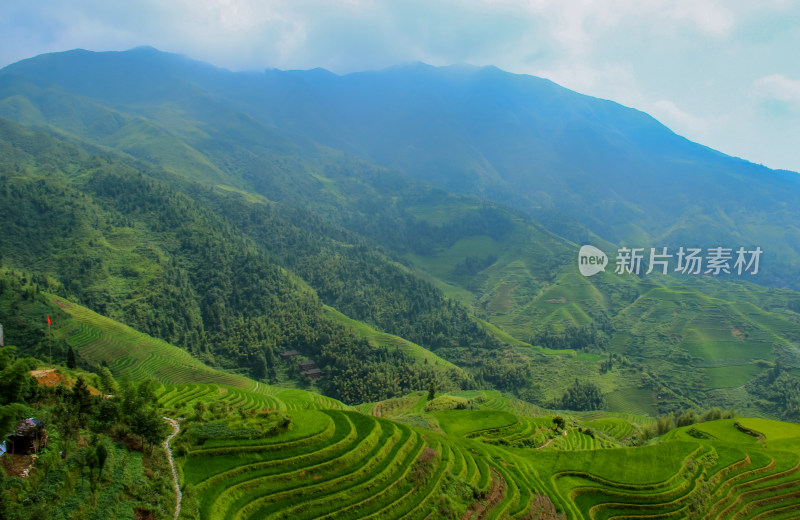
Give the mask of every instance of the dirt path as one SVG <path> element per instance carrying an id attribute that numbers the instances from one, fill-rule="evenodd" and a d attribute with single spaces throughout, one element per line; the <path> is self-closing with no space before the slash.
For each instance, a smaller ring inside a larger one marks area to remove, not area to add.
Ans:
<path id="1" fill-rule="evenodd" d="M 544 448 L 550 444 L 551 444 L 554 439 L 555 438 L 552 438 L 547 441 L 547 442 L 540 446 L 533 449 L 540 449 Z M 563 433 L 563 436 L 567 437 L 567 431 L 566 429 Z"/>
<path id="2" fill-rule="evenodd" d="M 162 418 L 169 422 L 173 429 L 173 433 L 169 435 L 163 444 L 165 451 L 167 454 L 173 477 L 173 484 L 176 494 L 176 502 L 174 518 L 176 520 L 178 519 L 180 513 L 182 494 L 179 486 L 178 477 L 170 445 L 170 441 L 179 433 L 180 427 L 177 421 L 171 418 L 164 417 Z"/>

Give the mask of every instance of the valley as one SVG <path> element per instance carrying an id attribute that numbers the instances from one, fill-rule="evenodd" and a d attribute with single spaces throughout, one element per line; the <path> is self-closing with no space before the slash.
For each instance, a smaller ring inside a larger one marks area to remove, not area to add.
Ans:
<path id="1" fill-rule="evenodd" d="M 11 518 L 154 518 L 169 515 L 176 498 L 162 443 L 168 432 L 161 416 L 176 419 L 181 431 L 171 440 L 182 497 L 180 518 L 452 518 L 456 519 L 795 518 L 800 504 L 800 308 L 797 174 L 746 163 L 685 140 L 644 113 L 568 91 L 546 80 L 485 68 L 412 66 L 340 76 L 322 71 L 233 72 L 147 47 L 121 52 L 72 51 L 38 56 L 0 69 L 0 319 L 3 335 L 0 425 L 7 429 L 28 416 L 45 417 L 53 444 L 24 478 L 11 463 L 0 474 L 0 516 Z M 578 271 L 578 250 L 590 244 L 609 254 L 623 247 L 762 247 L 759 276 L 616 273 L 611 267 L 588 278 Z M 37 387 L 29 371 L 56 368 L 62 387 Z"/>

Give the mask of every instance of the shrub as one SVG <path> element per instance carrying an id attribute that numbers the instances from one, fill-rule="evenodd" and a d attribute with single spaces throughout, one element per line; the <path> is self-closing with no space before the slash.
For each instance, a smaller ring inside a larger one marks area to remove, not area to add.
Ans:
<path id="1" fill-rule="evenodd" d="M 434 411 L 455 410 L 462 410 L 468 408 L 468 401 L 462 398 L 453 396 L 444 395 L 435 398 L 427 403 L 424 410 L 428 412 Z"/>

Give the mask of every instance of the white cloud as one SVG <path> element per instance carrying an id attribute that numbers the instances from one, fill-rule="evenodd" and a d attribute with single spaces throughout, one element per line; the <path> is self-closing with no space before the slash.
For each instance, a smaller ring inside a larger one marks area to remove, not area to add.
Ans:
<path id="1" fill-rule="evenodd" d="M 668 2 L 662 11 L 665 16 L 680 21 L 689 21 L 702 31 L 714 35 L 723 35 L 729 33 L 734 26 L 735 18 L 732 12 L 715 0 L 681 0 L 677 2 Z"/>
<path id="2" fill-rule="evenodd" d="M 654 102 L 650 111 L 655 117 L 678 133 L 687 133 L 694 138 L 707 134 L 709 127 L 708 122 L 701 118 L 692 115 L 679 108 L 673 101 L 663 99 Z"/>
<path id="3" fill-rule="evenodd" d="M 800 107 L 800 80 L 792 80 L 781 74 L 772 74 L 760 78 L 754 81 L 753 85 L 757 96 L 763 99 L 768 99 L 775 100 Z"/>
<path id="4" fill-rule="evenodd" d="M 38 20 L 39 25 L 28 38 L 36 47 L 31 53 L 78 47 L 104 48 L 96 42 L 105 42 L 105 49 L 148 44 L 206 59 L 217 59 L 218 65 L 239 68 L 324 66 L 350 70 L 392 65 L 399 61 L 410 61 L 441 57 L 445 61 L 508 61 L 507 54 L 523 56 L 523 46 L 555 55 L 562 61 L 569 59 L 589 60 L 603 50 L 604 41 L 626 35 L 658 32 L 665 25 L 696 28 L 715 34 L 731 29 L 733 15 L 715 0 L 607 0 L 602 2 L 595 0 L 406 0 L 402 2 L 383 0 L 143 0 L 121 3 L 96 0 L 39 0 L 35 5 L 13 2 L 0 9 L 0 29 L 5 29 L 3 20 L 13 18 Z M 375 57 L 359 68 L 362 55 Z M 374 63 L 383 54 L 383 64 Z"/>

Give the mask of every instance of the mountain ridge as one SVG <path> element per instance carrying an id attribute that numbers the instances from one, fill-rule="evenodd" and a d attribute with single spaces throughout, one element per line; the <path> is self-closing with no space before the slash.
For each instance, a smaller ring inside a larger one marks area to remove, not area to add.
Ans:
<path id="1" fill-rule="evenodd" d="M 551 228 L 575 242 L 590 232 L 614 243 L 648 247 L 688 245 L 690 241 L 724 243 L 732 239 L 752 247 L 759 240 L 774 268 L 762 277 L 764 284 L 797 287 L 791 272 L 800 265 L 800 231 L 788 229 L 788 240 L 778 241 L 771 236 L 781 231 L 772 223 L 798 220 L 798 175 L 769 169 L 719 152 L 681 137 L 645 113 L 615 103 L 579 94 L 540 78 L 507 73 L 491 67 L 436 67 L 415 65 L 340 75 L 318 71 L 233 72 L 151 49 L 108 53 L 79 52 L 66 56 L 54 54 L 8 66 L 0 76 L 16 74 L 99 98 L 126 112 L 132 109 L 173 133 L 183 131 L 162 115 L 168 106 L 191 118 L 210 121 L 216 114 L 203 107 L 222 106 L 255 119 L 264 127 L 247 132 L 314 155 L 315 146 L 332 147 L 451 190 L 506 203 L 548 223 Z M 777 204 L 763 204 L 767 195 L 780 197 Z M 133 106 L 150 95 L 149 104 Z"/>
<path id="2" fill-rule="evenodd" d="M 0 113 L 59 142 L 48 151 L 45 138 L 9 135 L 3 182 L 25 194 L 25 205 L 9 197 L 7 211 L 48 204 L 35 183 L 64 184 L 93 203 L 64 213 L 80 223 L 96 214 L 112 227 L 69 255 L 91 257 L 92 266 L 67 255 L 52 259 L 34 258 L 39 275 L 57 276 L 74 287 L 85 303 L 203 356 L 216 356 L 227 367 L 269 373 L 271 337 L 294 344 L 293 327 L 330 322 L 320 315 L 323 303 L 370 328 L 367 337 L 388 333 L 424 347 L 468 373 L 438 374 L 446 384 L 497 387 L 540 405 L 558 404 L 576 376 L 597 386 L 614 410 L 654 414 L 676 412 L 713 398 L 725 406 L 751 404 L 762 414 L 796 414 L 794 404 L 780 404 L 778 386 L 792 383 L 800 363 L 792 350 L 800 306 L 796 292 L 770 288 L 797 284 L 792 269 L 800 250 L 794 174 L 768 174 L 732 159 L 695 170 L 693 155 L 722 157 L 697 145 L 665 166 L 650 151 L 668 153 L 672 142 L 685 142 L 646 115 L 570 92 L 548 82 L 506 74 L 498 69 L 411 67 L 339 77 L 319 70 L 234 73 L 149 49 L 127 53 L 72 53 L 55 68 L 32 61 L 0 71 Z M 578 276 L 575 264 L 578 246 L 591 242 L 610 252 L 619 246 L 750 245 L 756 236 L 765 250 L 759 288 L 731 278 L 716 280 L 621 276 L 610 272 L 588 279 Z M 258 290 L 246 263 L 290 274 L 304 290 L 285 293 L 300 306 L 245 316 Z M 417 159 L 435 164 L 437 173 L 451 180 L 473 179 L 495 194 L 453 193 L 414 169 Z M 199 253 L 217 242 L 225 245 L 210 262 L 239 276 L 236 288 L 206 266 Z M 351 403 L 388 384 L 363 366 L 355 377 L 374 386 L 347 394 Z M 317 136 L 334 133 L 343 142 L 373 150 L 367 157 L 320 142 Z M 757 380 L 782 362 L 785 375 L 767 382 L 768 392 L 742 385 Z M 507 174 L 534 146 L 543 152 L 540 162 Z M 184 309 L 185 323 L 171 324 L 155 317 L 172 307 Z M 373 152 L 412 161 L 406 166 L 372 162 Z M 134 269 L 120 267 L 125 248 L 136 242 Z M 690 165 L 662 188 L 663 174 L 682 161 Z M 325 338 L 308 333 L 296 344 L 315 350 Z M 24 140 L 40 141 L 26 159 L 14 158 Z M 165 239 L 169 226 L 181 230 L 183 243 L 176 246 Z M 416 366 L 422 375 L 410 388 L 420 390 L 435 373 Z M 586 162 L 611 165 L 593 177 L 583 170 Z M 510 187 L 520 181 L 542 184 L 535 193 Z M 709 293 L 736 299 L 736 305 L 706 301 Z M 93 97 L 93 77 L 103 78 L 103 96 Z M 701 308 L 717 321 L 696 320 L 691 312 Z M 389 349 L 379 364 L 406 358 Z M 16 247 L 6 257 L 18 268 L 22 255 Z M 545 102 L 530 93 L 530 83 L 549 95 Z M 616 155 L 623 154 L 627 166 L 616 176 Z M 712 186 L 719 200 L 695 196 Z M 139 252 L 166 259 L 159 267 Z M 353 336 L 336 334 L 337 341 L 358 343 Z M 668 310 L 674 318 L 655 319 L 658 310 Z M 513 129 L 522 127 L 527 133 L 513 141 Z M 549 160 L 573 163 L 562 171 Z M 23 225 L 18 236 L 38 233 Z M 622 109 L 626 118 L 605 120 Z M 652 137 L 667 133 L 667 145 Z M 121 313 L 127 304 L 139 314 Z M 340 383 L 354 378 L 339 372 Z M 236 263 L 223 259 L 236 252 Z M 755 363 L 742 370 L 742 359 Z M 139 64 L 129 71 L 126 60 Z"/>

